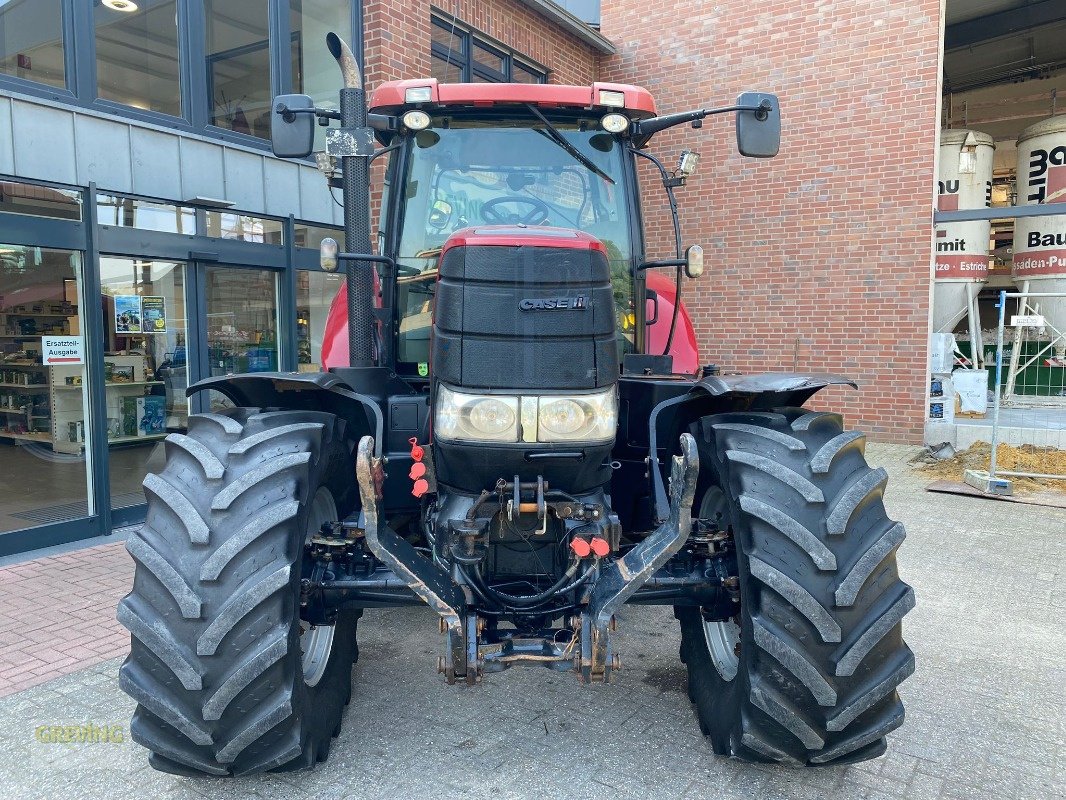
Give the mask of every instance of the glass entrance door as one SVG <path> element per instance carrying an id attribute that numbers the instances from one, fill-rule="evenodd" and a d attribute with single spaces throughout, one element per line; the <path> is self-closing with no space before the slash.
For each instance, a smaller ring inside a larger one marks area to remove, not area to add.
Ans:
<path id="1" fill-rule="evenodd" d="M 0 244 L 0 476 L 0 533 L 70 520 L 93 513 L 86 451 L 90 438 L 82 316 L 82 253 L 51 248 Z M 61 193 L 45 189 L 47 199 L 70 203 Z"/>
<path id="2" fill-rule="evenodd" d="M 238 373 L 278 371 L 280 362 L 278 300 L 278 271 L 272 270 L 207 264 L 204 269 L 205 289 L 205 339 L 207 374 L 212 377 Z M 233 405 L 219 393 L 211 391 L 209 401 L 212 411 Z"/>
<path id="3" fill-rule="evenodd" d="M 159 470 L 163 464 L 163 440 L 169 433 L 184 432 L 189 409 L 185 392 L 188 384 L 185 263 L 103 255 L 100 259 L 104 337 L 104 369 L 111 507 L 115 509 L 141 505 L 146 501 L 141 484 L 147 472 Z"/>

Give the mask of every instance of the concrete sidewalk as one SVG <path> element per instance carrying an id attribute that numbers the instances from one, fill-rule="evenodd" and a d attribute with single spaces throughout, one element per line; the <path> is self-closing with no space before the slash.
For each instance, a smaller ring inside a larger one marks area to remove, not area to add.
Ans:
<path id="1" fill-rule="evenodd" d="M 612 685 L 583 687 L 570 675 L 527 667 L 488 677 L 479 688 L 447 687 L 435 672 L 438 638 L 436 619 L 423 608 L 368 612 L 360 626 L 361 659 L 354 671 L 353 700 L 330 759 L 312 772 L 224 780 L 175 778 L 149 769 L 144 750 L 128 739 L 128 722 L 134 703 L 117 689 L 116 674 L 128 638 L 113 621 L 114 606 L 128 587 L 131 565 L 119 543 L 0 570 L 0 617 L 5 650 L 39 662 L 23 670 L 0 669 L 10 695 L 0 701 L 0 797 L 233 798 L 254 797 L 469 798 L 806 798 L 1055 800 L 1066 795 L 1066 511 L 922 492 L 927 481 L 908 467 L 916 448 L 870 445 L 870 461 L 889 470 L 888 511 L 907 525 L 908 537 L 900 552 L 901 574 L 915 587 L 919 605 L 905 620 L 905 636 L 917 655 L 917 673 L 900 688 L 909 720 L 891 736 L 887 756 L 861 765 L 804 770 L 746 765 L 715 756 L 700 734 L 686 695 L 676 622 L 668 609 L 629 607 L 620 617 L 622 669 Z M 42 741 L 42 726 L 87 725 L 119 734 L 105 743 L 57 744 Z"/>

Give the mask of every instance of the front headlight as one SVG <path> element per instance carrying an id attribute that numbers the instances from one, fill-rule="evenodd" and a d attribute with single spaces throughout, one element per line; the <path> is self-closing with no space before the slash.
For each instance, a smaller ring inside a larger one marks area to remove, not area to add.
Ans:
<path id="1" fill-rule="evenodd" d="M 551 442 L 606 441 L 614 438 L 617 424 L 617 398 L 615 386 L 605 391 L 587 394 L 542 396 L 476 395 L 457 392 L 442 385 L 438 391 L 435 410 L 434 435 L 442 439 L 482 442 Z"/>
<path id="2" fill-rule="evenodd" d="M 518 442 L 518 398 L 512 396 L 486 395 L 470 395 L 452 391 L 441 385 L 437 397 L 435 435 L 445 439 L 503 442 Z"/>
<path id="3" fill-rule="evenodd" d="M 537 440 L 541 442 L 582 441 L 594 441 L 611 439 L 615 436 L 617 420 L 617 401 L 614 387 L 603 393 L 562 396 L 541 396 L 538 402 L 538 425 Z"/>

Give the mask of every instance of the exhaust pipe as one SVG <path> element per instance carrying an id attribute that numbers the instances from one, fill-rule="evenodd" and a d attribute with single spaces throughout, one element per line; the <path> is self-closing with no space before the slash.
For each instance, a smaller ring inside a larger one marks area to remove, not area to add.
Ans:
<path id="1" fill-rule="evenodd" d="M 351 89 L 363 89 L 362 74 L 359 66 L 351 50 L 337 34 L 331 32 L 326 35 L 327 48 L 336 60 L 342 72 L 344 83 L 344 88 Z"/>
<path id="2" fill-rule="evenodd" d="M 351 367 L 374 367 L 374 333 L 372 291 L 373 283 L 371 262 L 347 260 L 346 267 L 349 361 Z M 370 218 L 369 161 L 366 157 L 342 156 L 345 252 L 371 254 Z M 361 69 L 348 45 L 336 33 L 330 32 L 326 37 L 327 48 L 336 60 L 343 76 L 344 86 L 340 93 L 341 126 L 345 128 L 365 128 L 367 124 L 367 106 Z"/>

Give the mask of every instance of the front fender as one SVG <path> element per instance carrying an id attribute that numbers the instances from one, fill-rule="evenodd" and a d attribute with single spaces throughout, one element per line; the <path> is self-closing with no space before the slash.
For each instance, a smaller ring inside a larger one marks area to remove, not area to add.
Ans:
<path id="1" fill-rule="evenodd" d="M 673 442 L 697 420 L 710 414 L 734 411 L 754 411 L 786 406 L 801 406 L 821 389 L 833 385 L 846 385 L 858 389 L 858 384 L 851 379 L 840 375 L 820 373 L 758 373 L 749 375 L 707 376 L 696 383 L 684 394 L 662 401 L 653 408 L 649 420 L 649 463 L 658 467 L 649 471 L 653 483 L 656 519 L 660 522 L 669 516 L 669 501 L 662 473 L 658 441 Z"/>
<path id="2" fill-rule="evenodd" d="M 355 442 L 365 435 L 372 435 L 379 450 L 383 439 L 383 415 L 379 403 L 372 397 L 354 391 L 335 374 L 327 372 L 306 373 L 284 372 L 265 372 L 221 376 L 204 379 L 188 387 L 187 396 L 210 389 L 221 393 L 238 406 L 265 407 L 320 411 L 331 413 L 345 420 L 348 426 L 347 437 Z"/>

